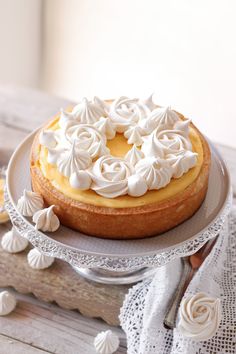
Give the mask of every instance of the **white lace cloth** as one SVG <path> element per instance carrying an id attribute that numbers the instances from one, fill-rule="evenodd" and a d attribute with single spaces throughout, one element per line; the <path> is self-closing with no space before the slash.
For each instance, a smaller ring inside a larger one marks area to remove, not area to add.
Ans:
<path id="1" fill-rule="evenodd" d="M 168 330 L 163 327 L 163 318 L 169 302 L 180 279 L 182 267 L 180 258 L 174 261 L 165 266 L 158 269 L 154 277 L 137 284 L 129 292 L 122 307 L 120 317 L 121 325 L 127 336 L 128 354 L 175 354 L 179 353 L 184 354 L 236 354 L 236 210 L 235 206 L 229 217 L 229 223 L 227 220 L 213 249 L 200 268 L 191 282 L 187 290 L 185 295 L 192 294 L 199 292 L 204 292 L 210 295 L 221 298 L 222 308 L 222 319 L 218 332 L 212 339 L 202 342 L 196 342 L 190 339 L 185 338 L 179 333 L 177 329 L 172 330 Z"/>

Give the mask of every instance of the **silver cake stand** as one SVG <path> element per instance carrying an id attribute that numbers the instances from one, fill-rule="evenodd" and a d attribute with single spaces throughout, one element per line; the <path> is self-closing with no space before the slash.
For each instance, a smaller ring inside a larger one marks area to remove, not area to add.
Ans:
<path id="1" fill-rule="evenodd" d="M 23 217 L 17 210 L 16 205 L 24 189 L 31 189 L 31 182 L 29 166 L 29 158 L 31 146 L 35 133 L 31 133 L 22 143 L 13 154 L 8 167 L 5 196 L 5 207 L 9 214 L 12 222 L 22 236 L 26 238 L 43 254 L 57 258 L 67 262 L 80 274 L 84 277 L 97 282 L 111 284 L 127 284 L 136 282 L 149 276 L 155 272 L 155 267 L 159 267 L 164 265 L 178 257 L 182 257 L 193 254 L 209 240 L 218 234 L 223 225 L 231 206 L 231 191 L 229 174 L 221 157 L 214 147 L 212 147 L 212 161 L 208 192 L 205 200 L 200 209 L 195 213 L 193 217 L 171 230 L 161 235 L 141 240 L 105 240 L 86 235 L 62 226 L 54 233 L 45 233 L 35 230 L 30 218 Z"/>

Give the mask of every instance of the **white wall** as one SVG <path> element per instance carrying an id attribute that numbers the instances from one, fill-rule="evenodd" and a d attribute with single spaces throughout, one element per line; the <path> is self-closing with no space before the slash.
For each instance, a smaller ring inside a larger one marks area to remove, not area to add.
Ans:
<path id="1" fill-rule="evenodd" d="M 123 94 L 134 96 L 145 96 L 154 90 L 158 104 L 171 105 L 193 119 L 204 132 L 217 141 L 236 146 L 236 110 L 235 106 L 236 66 L 236 23 L 235 19 L 236 5 L 235 0 L 137 0 L 45 0 L 45 7 L 44 88 L 51 92 L 77 100 L 84 96 L 100 95 L 105 98 Z"/>
<path id="2" fill-rule="evenodd" d="M 38 87 L 40 82 L 41 47 L 41 0 L 0 0 L 0 84 L 7 84 L 22 85 L 32 87 Z"/>

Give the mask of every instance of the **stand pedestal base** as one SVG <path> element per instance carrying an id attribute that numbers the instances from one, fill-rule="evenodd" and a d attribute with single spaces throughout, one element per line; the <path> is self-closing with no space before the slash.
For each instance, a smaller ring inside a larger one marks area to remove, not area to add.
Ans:
<path id="1" fill-rule="evenodd" d="M 147 278 L 155 273 L 156 268 L 150 268 L 146 267 L 138 269 L 134 271 L 119 272 L 113 271 L 109 271 L 98 268 L 89 269 L 87 268 L 73 267 L 73 269 L 83 277 L 87 279 L 98 283 L 116 285 L 123 285 L 132 284 Z"/>

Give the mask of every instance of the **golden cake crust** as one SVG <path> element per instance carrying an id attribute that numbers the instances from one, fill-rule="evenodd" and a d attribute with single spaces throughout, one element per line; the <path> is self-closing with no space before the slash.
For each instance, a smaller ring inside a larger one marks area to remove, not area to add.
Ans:
<path id="1" fill-rule="evenodd" d="M 115 208 L 93 205 L 80 202 L 68 197 L 55 188 L 43 174 L 37 163 L 39 159 L 40 146 L 39 141 L 39 131 L 36 135 L 32 146 L 31 155 L 31 168 L 32 186 L 33 190 L 41 194 L 44 200 L 47 205 L 55 205 L 54 210 L 62 224 L 86 234 L 98 237 L 112 239 L 131 239 L 144 238 L 162 233 L 178 225 L 193 215 L 201 205 L 205 197 L 207 191 L 209 174 L 211 157 L 209 146 L 205 139 L 195 126 L 192 125 L 200 137 L 203 149 L 203 162 L 200 172 L 195 180 L 186 188 L 182 192 L 162 201 L 141 206 L 124 208 Z"/>

